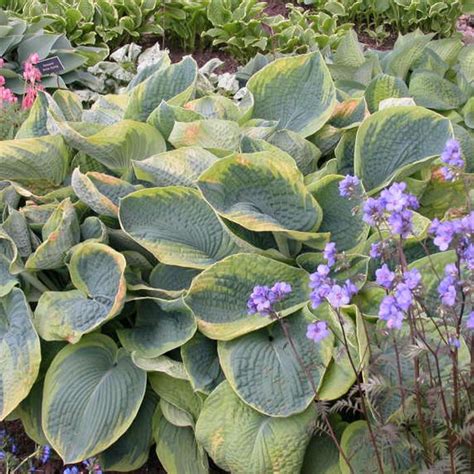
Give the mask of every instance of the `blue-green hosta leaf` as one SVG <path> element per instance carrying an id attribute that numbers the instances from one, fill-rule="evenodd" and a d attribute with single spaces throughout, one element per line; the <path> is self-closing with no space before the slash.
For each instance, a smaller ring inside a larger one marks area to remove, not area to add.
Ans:
<path id="1" fill-rule="evenodd" d="M 278 281 L 284 281 L 290 283 L 293 291 L 280 305 L 279 311 L 281 315 L 285 316 L 294 312 L 303 306 L 309 299 L 309 276 L 305 271 L 285 264 L 266 257 L 252 254 L 236 254 L 216 263 L 194 278 L 193 282 L 185 301 L 194 313 L 198 321 L 198 328 L 205 335 L 213 339 L 224 340 L 229 340 L 268 325 L 272 322 L 270 318 L 248 314 L 247 301 L 255 285 L 272 285 Z"/>
<path id="2" fill-rule="evenodd" d="M 130 120 L 123 120 L 112 125 L 104 127 L 96 133 L 89 135 L 83 135 L 65 122 L 56 122 L 57 128 L 71 147 L 83 152 L 112 170 L 124 174 L 130 167 L 132 159 L 141 160 L 166 150 L 165 142 L 159 131 L 150 125 Z"/>
<path id="3" fill-rule="evenodd" d="M 90 110 L 85 110 L 82 117 L 84 121 L 104 125 L 111 125 L 120 121 L 124 118 L 125 109 L 128 102 L 128 95 L 117 95 L 109 94 L 104 96 L 100 96 L 98 100 L 93 104 Z"/>
<path id="4" fill-rule="evenodd" d="M 99 243 L 108 243 L 108 235 L 106 226 L 98 217 L 94 216 L 88 216 L 80 226 L 81 236 L 81 241 L 93 240 Z"/>
<path id="5" fill-rule="evenodd" d="M 445 38 L 432 41 L 427 45 L 427 48 L 433 51 L 445 62 L 451 66 L 454 65 L 463 46 L 462 40 L 458 38 Z"/>
<path id="6" fill-rule="evenodd" d="M 1 368 L 0 377 L 0 420 L 4 420 L 28 394 L 37 377 L 40 365 L 41 357 L 40 342 L 31 320 L 31 311 L 24 295 L 20 289 L 14 288 L 8 293 L 0 298 L 0 364 Z"/>
<path id="7" fill-rule="evenodd" d="M 176 122 L 193 122 L 205 118 L 198 113 L 179 106 L 171 105 L 164 101 L 163 100 L 157 108 L 151 113 L 147 120 L 148 123 L 158 129 L 167 141 L 171 133 Z"/>
<path id="8" fill-rule="evenodd" d="M 192 339 L 181 347 L 181 356 L 187 373 L 188 373 L 190 381 L 194 390 L 207 394 L 211 392 L 224 378 L 220 365 L 217 350 L 217 342 L 207 338 L 199 332 L 196 332 Z"/>
<path id="9" fill-rule="evenodd" d="M 226 256 L 238 252 L 238 247 L 215 213 L 200 196 L 197 190 L 190 188 L 174 186 L 141 190 L 124 197 L 120 205 L 119 216 L 122 228 L 126 233 L 163 263 L 193 268 L 204 268 L 220 260 Z"/>
<path id="10" fill-rule="evenodd" d="M 45 378 L 43 403 L 42 408 L 44 432 L 52 447 L 61 457 L 66 464 L 75 463 L 104 451 L 119 439 L 131 425 L 137 414 L 145 394 L 146 384 L 146 373 L 134 365 L 128 353 L 123 349 L 118 349 L 114 341 L 107 336 L 99 334 L 87 335 L 79 344 L 68 345 L 60 351 L 51 364 Z"/>
<path id="11" fill-rule="evenodd" d="M 117 315 L 121 310 L 125 302 L 126 284 L 124 276 L 126 261 L 122 255 L 106 245 L 93 242 L 87 242 L 77 247 L 72 255 L 69 266 L 71 280 L 76 289 L 67 291 L 49 291 L 42 294 L 35 312 L 35 325 L 42 338 L 46 340 L 66 340 L 72 343 L 77 343 L 83 334 L 93 331 L 103 323 Z"/>
<path id="12" fill-rule="evenodd" d="M 437 110 L 450 110 L 459 108 L 464 104 L 467 98 L 458 86 L 434 72 L 428 71 L 422 71 L 413 74 L 410 80 L 409 89 L 409 93 L 414 99 L 417 105 Z"/>
<path id="13" fill-rule="evenodd" d="M 99 455 L 99 461 L 101 468 L 107 471 L 111 471 L 128 472 L 139 468 L 148 460 L 149 452 L 153 440 L 152 425 L 153 416 L 157 405 L 158 398 L 152 390 L 147 390 L 140 408 L 136 417 L 128 430 L 111 446 Z"/>
<path id="14" fill-rule="evenodd" d="M 137 315 L 134 327 L 130 329 L 118 329 L 117 333 L 121 343 L 130 352 L 135 352 L 137 357 L 152 358 L 157 357 L 171 350 L 181 346 L 193 336 L 196 330 L 196 321 L 190 309 L 184 305 L 182 299 L 172 301 L 160 300 L 153 298 L 137 300 Z"/>
<path id="15" fill-rule="evenodd" d="M 339 142 L 334 151 L 337 161 L 337 172 L 342 175 L 354 174 L 354 154 L 356 137 L 357 133 L 357 128 L 345 130 Z"/>
<path id="16" fill-rule="evenodd" d="M 196 427 L 196 437 L 219 467 L 234 474 L 265 473 L 295 473 L 300 472 L 306 448 L 310 440 L 316 418 L 316 412 L 312 406 L 302 413 L 287 418 L 275 417 L 269 417 L 260 413 L 243 403 L 235 393 L 228 382 L 222 382 L 211 394 L 205 402 Z"/>
<path id="17" fill-rule="evenodd" d="M 171 105 L 181 106 L 187 102 L 193 96 L 197 75 L 197 64 L 189 55 L 179 63 L 160 68 L 144 81 L 137 86 L 130 92 L 129 101 L 125 114 L 125 118 L 145 122 L 154 109 L 164 100 Z"/>
<path id="18" fill-rule="evenodd" d="M 339 103 L 337 103 L 328 122 L 329 125 L 339 130 L 349 129 L 357 126 L 368 116 L 367 105 L 364 98 L 358 98 L 354 99 L 349 99 Z"/>
<path id="19" fill-rule="evenodd" d="M 364 56 L 362 46 L 359 42 L 356 34 L 354 30 L 350 30 L 344 35 L 335 52 L 334 57 L 334 64 L 341 66 L 345 66 L 357 68 L 361 66 L 365 63 L 366 59 Z"/>
<path id="20" fill-rule="evenodd" d="M 279 129 L 288 129 L 299 133 L 304 137 L 311 135 L 319 129 L 329 118 L 335 105 L 335 88 L 328 69 L 320 53 L 319 52 L 298 56 L 278 59 L 264 67 L 249 80 L 248 89 L 253 93 L 255 102 L 253 112 L 253 117 L 269 120 L 277 120 Z"/>
<path id="21" fill-rule="evenodd" d="M 27 187 L 30 191 L 39 193 L 55 189 L 61 185 L 67 175 L 70 159 L 70 151 L 61 137 L 53 136 L 46 136 L 33 138 L 0 141 L 0 180 L 10 180 Z"/>
<path id="22" fill-rule="evenodd" d="M 363 199 L 361 198 L 350 200 L 341 196 L 339 192 L 339 184 L 344 177 L 335 175 L 328 175 L 308 187 L 308 188 L 322 208 L 323 218 L 318 232 L 331 232 L 331 241 L 336 243 L 338 251 L 346 251 L 354 248 L 365 242 L 369 232 L 369 226 L 362 220 L 363 214 Z"/>
<path id="23" fill-rule="evenodd" d="M 184 473 L 205 474 L 209 473 L 209 468 L 207 456 L 202 446 L 197 443 L 194 434 L 193 429 L 188 426 L 183 427 L 174 425 L 167 420 L 161 410 L 157 409 L 153 419 L 154 435 L 156 442 L 156 453 L 161 464 L 168 474 L 180 474 Z"/>
<path id="24" fill-rule="evenodd" d="M 26 258 L 33 252 L 33 246 L 34 238 L 26 220 L 23 214 L 13 208 L 9 208 L 8 212 L 9 214 L 2 224 L 2 230 L 8 234 L 15 244 L 17 248 L 19 256 Z"/>
<path id="25" fill-rule="evenodd" d="M 464 75 L 469 83 L 472 84 L 474 80 L 474 44 L 470 44 L 463 47 L 459 54 L 458 59 L 458 63 L 461 70 Z"/>
<path id="26" fill-rule="evenodd" d="M 138 367 L 148 372 L 157 372 L 164 373 L 175 379 L 188 380 L 189 378 L 182 362 L 177 361 L 165 355 L 159 356 L 155 358 L 145 358 L 139 357 L 135 354 L 132 354 L 132 359 L 135 364 Z"/>
<path id="27" fill-rule="evenodd" d="M 17 277 L 10 272 L 10 268 L 11 264 L 10 260 L 4 255 L 0 253 L 0 298 L 5 297 L 14 287 L 18 285 L 19 282 Z"/>
<path id="28" fill-rule="evenodd" d="M 368 85 L 364 95 L 366 100 L 369 111 L 373 113 L 378 110 L 380 102 L 385 99 L 407 97 L 410 95 L 408 88 L 404 81 L 398 77 L 387 75 L 389 74 L 380 74 L 373 79 Z"/>
<path id="29" fill-rule="evenodd" d="M 291 336 L 297 351 L 307 370 L 305 370 L 297 359 L 280 323 L 276 322 L 269 326 L 230 341 L 219 341 L 218 346 L 219 357 L 226 379 L 242 400 L 256 410 L 266 415 L 286 417 L 303 412 L 313 401 L 315 394 L 307 375 L 306 371 L 310 372 L 314 384 L 317 388 L 332 357 L 333 336 L 326 338 L 323 343 L 317 344 L 306 337 L 307 326 L 311 321 L 301 312 L 286 318 L 283 322 Z"/>
<path id="30" fill-rule="evenodd" d="M 320 150 L 312 143 L 304 138 L 299 134 L 290 130 L 278 130 L 268 138 L 268 142 L 289 154 L 295 161 L 302 174 L 306 175 L 317 170 L 317 163 L 321 155 Z M 260 150 L 252 150 L 255 151 L 262 151 Z"/>
<path id="31" fill-rule="evenodd" d="M 474 97 L 471 97 L 467 102 L 463 108 L 463 112 L 464 120 L 465 124 L 471 129 L 474 129 Z"/>
<path id="32" fill-rule="evenodd" d="M 0 228 L 0 254 L 4 257 L 9 264 L 8 271 L 14 275 L 19 273 L 23 271 L 23 266 L 17 246 L 14 241 L 10 236 L 4 229 Z"/>
<path id="33" fill-rule="evenodd" d="M 395 178 L 409 174 L 437 155 L 441 154 L 448 139 L 452 138 L 453 132 L 452 127 L 449 121 L 436 113 L 417 106 L 402 106 L 389 108 L 375 113 L 365 120 L 359 128 L 356 139 L 354 168 L 356 175 L 360 177 L 367 191 L 372 193 L 379 189 Z"/>
<path id="34" fill-rule="evenodd" d="M 279 155 L 275 156 L 268 152 L 260 152 L 252 154 L 239 154 L 220 160 L 200 176 L 197 184 L 205 198 L 220 215 L 250 230 L 257 231 L 292 231 L 311 232 L 317 229 L 322 217 L 319 205 L 304 186 L 303 177 L 292 159 Z"/>
<path id="35" fill-rule="evenodd" d="M 54 92 L 53 97 L 54 101 L 64 116 L 65 120 L 74 122 L 81 121 L 82 117 L 83 110 L 82 103 L 78 95 L 71 91 L 67 90 L 61 90 L 59 89 Z"/>
<path id="36" fill-rule="evenodd" d="M 173 150 L 156 155 L 142 161 L 134 161 L 132 162 L 137 179 L 149 182 L 156 186 L 161 187 L 173 185 L 188 186 L 194 186 L 196 181 L 200 174 L 218 160 L 216 156 L 201 147 L 193 146 Z"/>
<path id="37" fill-rule="evenodd" d="M 185 109 L 190 110 L 199 114 L 206 119 L 217 119 L 228 120 L 237 122 L 241 120 L 242 116 L 242 111 L 236 103 L 226 97 L 218 95 L 212 95 L 199 98 L 187 103 Z M 244 120 L 251 117 L 243 117 Z"/>
<path id="38" fill-rule="evenodd" d="M 95 212 L 98 214 L 113 217 L 117 217 L 118 211 L 119 200 L 134 191 L 135 187 L 129 183 L 120 179 L 106 174 L 94 172 L 90 172 L 82 174 L 77 167 L 72 174 L 71 183 L 77 197 Z"/>
<path id="39" fill-rule="evenodd" d="M 70 200 L 66 199 L 56 208 L 43 227 L 42 232 L 43 242 L 28 259 L 24 268 L 35 270 L 56 269 L 65 265 L 65 258 L 70 249 L 80 241 L 80 230 L 79 223 L 75 209 Z"/>
<path id="40" fill-rule="evenodd" d="M 189 122 L 175 122 L 174 126 L 168 140 L 175 148 L 179 148 L 187 146 L 197 146 L 212 150 L 220 151 L 222 153 L 235 151 L 239 148 L 240 134 L 240 129 L 237 123 L 229 120 L 209 119 Z"/>

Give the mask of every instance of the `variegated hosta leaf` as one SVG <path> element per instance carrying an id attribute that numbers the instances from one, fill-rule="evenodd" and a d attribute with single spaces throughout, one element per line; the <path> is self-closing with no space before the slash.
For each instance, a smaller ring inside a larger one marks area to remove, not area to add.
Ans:
<path id="1" fill-rule="evenodd" d="M 45 136 L 33 138 L 0 141 L 0 180 L 9 180 L 14 181 L 26 187 L 33 192 L 43 193 L 55 189 L 62 184 L 67 174 L 70 160 L 70 151 L 61 137 L 55 136 Z"/>
<path id="2" fill-rule="evenodd" d="M 78 167 L 72 172 L 71 184 L 78 198 L 99 215 L 103 215 L 113 217 L 117 217 L 118 211 L 119 200 L 135 190 L 135 186 L 118 178 L 103 173 L 89 172 L 83 175 Z"/>
<path id="3" fill-rule="evenodd" d="M 363 214 L 363 200 L 361 197 L 350 200 L 341 196 L 339 192 L 339 183 L 343 180 L 343 176 L 329 175 L 309 186 L 308 188 L 322 208 L 323 219 L 319 228 L 319 232 L 331 232 L 331 241 L 336 243 L 338 251 L 346 251 L 364 244 L 369 232 L 369 226 L 362 220 Z M 361 196 L 363 191 L 361 188 Z"/>
<path id="4" fill-rule="evenodd" d="M 120 205 L 119 216 L 122 228 L 131 237 L 138 243 L 153 254 L 157 259 L 166 264 L 195 268 L 204 268 L 220 260 L 226 256 L 237 252 L 238 248 L 234 241 L 214 212 L 200 196 L 197 190 L 185 187 L 172 186 L 168 187 L 140 190 L 123 198 Z"/>
<path id="5" fill-rule="evenodd" d="M 179 63 L 160 68 L 149 77 L 130 92 L 130 96 L 127 108 L 125 114 L 125 118 L 145 122 L 154 109 L 164 100 L 171 105 L 181 106 L 186 103 L 191 98 L 194 91 L 197 75 L 197 65 L 193 58 L 188 55 Z"/>
<path id="6" fill-rule="evenodd" d="M 292 159 L 280 155 L 275 156 L 267 151 L 245 155 L 240 154 L 220 160 L 200 176 L 197 184 L 205 198 L 216 211 L 224 217 L 250 230 L 259 231 L 313 231 L 317 229 L 322 217 L 319 205 L 304 186 L 303 177 Z"/>
<path id="7" fill-rule="evenodd" d="M 265 473 L 295 473 L 300 472 L 306 448 L 311 438 L 314 423 L 316 419 L 316 410 L 311 406 L 302 413 L 285 418 L 279 417 L 269 417 L 260 413 L 243 403 L 230 387 L 229 383 L 225 381 L 220 384 L 206 400 L 196 427 L 196 437 L 219 467 L 234 474 Z"/>
<path id="8" fill-rule="evenodd" d="M 381 74 L 377 76 L 370 82 L 365 91 L 365 97 L 369 111 L 373 113 L 377 111 L 381 101 L 388 98 L 393 98 L 408 97 L 410 94 L 408 88 L 403 80 L 398 77 L 387 75 L 389 74 Z"/>
<path id="9" fill-rule="evenodd" d="M 168 140 L 175 148 L 179 148 L 187 146 L 197 146 L 216 151 L 221 153 L 234 151 L 238 150 L 240 138 L 240 129 L 237 123 L 229 120 L 210 119 L 188 122 L 175 122 L 174 126 Z"/>
<path id="10" fill-rule="evenodd" d="M 330 118 L 327 124 L 340 130 L 352 128 L 356 127 L 358 125 L 368 116 L 367 105 L 364 98 L 357 98 L 355 99 L 349 99 L 339 103 L 336 105 Z"/>
<path id="11" fill-rule="evenodd" d="M 421 71 L 413 74 L 410 80 L 409 93 L 414 99 L 417 105 L 438 110 L 448 110 L 460 108 L 466 102 L 467 98 L 458 86 L 434 72 L 428 71 Z"/>
<path id="12" fill-rule="evenodd" d="M 18 285 L 19 282 L 17 277 L 10 272 L 11 263 L 9 259 L 4 255 L 0 253 L 0 298 L 6 296 L 14 287 Z"/>
<path id="13" fill-rule="evenodd" d="M 104 96 L 100 96 L 98 100 L 93 104 L 90 110 L 84 110 L 82 119 L 87 122 L 105 125 L 111 125 L 120 121 L 123 119 L 128 100 L 128 95 L 119 95 L 109 94 Z"/>
<path id="14" fill-rule="evenodd" d="M 129 329 L 118 329 L 117 333 L 121 343 L 130 352 L 135 352 L 137 357 L 154 358 L 182 345 L 192 337 L 196 330 L 196 322 L 194 316 L 187 306 L 185 306 L 182 299 L 172 301 L 160 300 L 152 298 L 137 300 L 137 315 L 134 327 Z"/>
<path id="15" fill-rule="evenodd" d="M 20 256 L 26 258 L 33 252 L 33 244 L 34 238 L 26 220 L 23 214 L 13 208 L 9 208 L 8 212 L 8 216 L 3 222 L 1 227 L 4 232 L 7 233 L 14 242 Z"/>
<path id="16" fill-rule="evenodd" d="M 174 425 L 167 420 L 161 410 L 157 409 L 153 418 L 154 434 L 156 442 L 156 454 L 161 464 L 168 474 L 181 474 L 186 473 L 201 474 L 205 474 L 209 473 L 209 468 L 207 456 L 202 446 L 197 443 L 192 428 L 188 426 L 183 427 Z"/>
<path id="17" fill-rule="evenodd" d="M 196 332 L 192 339 L 181 347 L 181 356 L 185 367 L 194 390 L 207 394 L 211 392 L 224 378 L 220 365 L 217 350 L 217 346 L 216 341 L 209 339 L 201 334 L 200 332 Z"/>
<path id="18" fill-rule="evenodd" d="M 272 285 L 280 280 L 290 283 L 292 287 L 292 292 L 285 300 L 280 303 L 279 314 L 285 316 L 294 312 L 305 304 L 309 300 L 308 275 L 305 271 L 262 256 L 251 254 L 237 254 L 220 261 L 208 268 L 194 279 L 185 301 L 194 313 L 198 321 L 198 328 L 205 335 L 213 339 L 224 340 L 229 340 L 273 323 L 271 319 L 257 314 L 253 315 L 248 315 L 247 301 L 255 285 Z"/>
<path id="19" fill-rule="evenodd" d="M 70 121 L 76 122 L 81 121 L 82 117 L 83 110 L 82 103 L 78 95 L 72 91 L 59 89 L 54 92 L 53 97 L 54 101 L 64 116 L 65 120 Z"/>
<path id="20" fill-rule="evenodd" d="M 122 255 L 106 245 L 93 242 L 88 242 L 78 246 L 72 255 L 69 266 L 71 280 L 76 289 L 67 291 L 49 291 L 42 294 L 35 312 L 35 325 L 42 338 L 46 340 L 66 340 L 72 343 L 77 343 L 83 334 L 90 332 L 119 313 L 125 303 L 126 283 L 124 276 L 126 262 Z"/>
<path id="21" fill-rule="evenodd" d="M 75 209 L 69 198 L 59 204 L 43 226 L 42 233 L 43 242 L 28 259 L 25 265 L 26 269 L 38 270 L 62 268 L 65 264 L 65 258 L 70 249 L 80 241 L 80 230 L 79 223 Z"/>
<path id="22" fill-rule="evenodd" d="M 158 129 L 167 141 L 171 133 L 176 122 L 192 122 L 204 119 L 199 113 L 177 106 L 171 105 L 164 101 L 163 100 L 157 108 L 151 113 L 147 120 L 148 123 Z"/>
<path id="23" fill-rule="evenodd" d="M 144 396 L 146 387 L 146 373 L 134 365 L 128 353 L 123 349 L 118 349 L 113 340 L 106 335 L 94 334 L 86 337 L 78 344 L 68 345 L 60 351 L 51 364 L 45 378 L 42 410 L 43 418 L 43 430 L 52 447 L 61 457 L 65 464 L 75 463 L 102 452 L 118 440 L 130 427 L 138 412 Z"/>
<path id="24" fill-rule="evenodd" d="M 103 128 L 96 133 L 84 135 L 74 129 L 70 124 L 63 122 L 56 123 L 58 129 L 70 146 L 85 153 L 112 170 L 124 174 L 130 167 L 132 159 L 141 160 L 166 150 L 165 142 L 159 131 L 150 125 L 130 120 L 124 120 Z"/>
<path id="25" fill-rule="evenodd" d="M 242 117 L 242 111 L 236 103 L 226 97 L 218 95 L 212 95 L 199 98 L 187 103 L 184 107 L 185 109 L 193 111 L 201 115 L 206 119 L 216 119 L 229 120 L 238 122 Z M 247 119 L 251 117 L 248 115 Z"/>
<path id="26" fill-rule="evenodd" d="M 156 186 L 161 187 L 174 185 L 187 186 L 193 186 L 199 175 L 217 161 L 217 157 L 208 151 L 200 147 L 194 146 L 181 148 L 156 155 L 142 161 L 134 161 L 132 162 L 137 179 L 149 182 Z"/>
<path id="27" fill-rule="evenodd" d="M 306 373 L 311 373 L 312 381 L 317 388 L 332 357 L 333 336 L 326 338 L 322 343 L 316 344 L 306 337 L 307 325 L 311 322 L 301 311 L 296 314 L 288 317 L 283 322 L 289 332 L 301 360 L 305 368 L 300 365 L 280 323 L 276 323 L 231 341 L 219 341 L 218 346 L 219 358 L 227 380 L 242 400 L 256 410 L 267 415 L 285 417 L 303 412 L 311 403 L 315 396 L 314 391 Z M 267 373 L 271 367 L 271 376 Z"/>
<path id="28" fill-rule="evenodd" d="M 41 360 L 40 342 L 31 320 L 31 310 L 22 291 L 14 287 L 10 292 L 0 298 L 0 364 L 1 368 L 0 375 L 0 420 L 4 420 L 28 394 L 37 377 Z"/>
<path id="29" fill-rule="evenodd" d="M 304 137 L 308 136 L 320 129 L 329 118 L 335 105 L 335 88 L 328 69 L 320 53 L 316 52 L 304 55 L 278 59 L 268 65 L 252 76 L 247 85 L 249 90 L 253 93 L 255 102 L 253 112 L 253 117 L 269 120 L 277 120 L 279 128 L 292 130 L 299 133 Z"/>
<path id="30" fill-rule="evenodd" d="M 452 138 L 453 132 L 449 121 L 436 113 L 417 106 L 402 106 L 389 108 L 375 113 L 363 122 L 358 131 L 355 146 L 355 172 L 361 179 L 367 191 L 373 193 L 395 178 L 408 175 L 418 169 L 425 163 L 442 152 L 448 139 Z"/>
<path id="31" fill-rule="evenodd" d="M 148 460 L 149 452 L 153 440 L 152 425 L 153 416 L 157 406 L 158 396 L 151 390 L 147 390 L 140 408 L 136 417 L 128 430 L 111 446 L 99 455 L 99 461 L 101 468 L 107 471 L 111 471 L 128 472 L 139 468 Z"/>
<path id="32" fill-rule="evenodd" d="M 183 380 L 188 380 L 189 378 L 182 362 L 179 362 L 165 355 L 162 355 L 155 358 L 144 358 L 136 356 L 136 354 L 132 354 L 132 359 L 135 364 L 138 367 L 148 372 L 159 372 L 167 374 L 171 377 Z"/>

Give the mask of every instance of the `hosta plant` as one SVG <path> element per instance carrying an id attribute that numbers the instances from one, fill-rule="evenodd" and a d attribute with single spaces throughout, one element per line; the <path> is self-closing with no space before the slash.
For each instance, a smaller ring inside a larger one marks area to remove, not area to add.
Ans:
<path id="1" fill-rule="evenodd" d="M 238 100 L 204 92 L 195 61 L 190 56 L 173 65 L 165 55 L 139 72 L 122 95 L 104 95 L 86 111 L 73 93 L 40 94 L 15 139 L 0 142 L 0 301 L 1 419 L 20 419 L 28 435 L 39 445 L 48 445 L 69 465 L 94 457 L 104 470 L 132 471 L 145 463 L 152 444 L 167 473 L 208 473 L 213 463 L 231 473 L 410 472 L 428 471 L 467 472 L 472 438 L 470 401 L 472 336 L 472 140 L 465 98 L 449 110 L 407 99 L 405 79 L 413 76 L 420 57 L 434 50 L 416 36 L 402 39 L 399 46 L 409 48 L 416 39 L 416 51 L 379 58 L 345 53 L 353 44 L 349 37 L 328 66 L 319 52 L 274 60 L 251 77 Z M 336 71 L 357 71 L 367 61 L 391 68 L 371 96 L 353 85 L 355 78 L 334 79 Z M 435 42 L 448 63 L 445 82 L 468 77 L 470 48 L 453 51 Z"/>

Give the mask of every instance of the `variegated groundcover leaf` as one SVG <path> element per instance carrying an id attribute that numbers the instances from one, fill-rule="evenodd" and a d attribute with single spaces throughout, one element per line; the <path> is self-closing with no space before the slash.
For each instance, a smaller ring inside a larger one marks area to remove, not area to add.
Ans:
<path id="1" fill-rule="evenodd" d="M 144 66 L 123 93 L 104 95 L 84 110 L 78 96 L 69 91 L 42 92 L 15 139 L 0 142 L 0 419 L 18 417 L 35 443 L 51 445 L 65 463 L 77 463 L 95 456 L 104 470 L 126 472 L 143 467 L 153 444 L 161 465 L 170 474 L 210 473 L 215 465 L 233 474 L 350 472 L 319 414 L 324 409 L 342 446 L 353 462 L 353 472 L 377 471 L 366 421 L 360 412 L 355 382 L 360 379 L 370 396 L 366 407 L 373 425 L 386 424 L 378 434 L 404 440 L 405 427 L 413 438 L 418 436 L 409 382 L 399 383 L 393 350 L 387 349 L 387 329 L 377 322 L 380 304 L 387 292 L 376 282 L 374 244 L 389 237 L 390 220 L 371 229 L 364 214 L 365 201 L 402 179 L 421 204 L 412 215 L 414 231 L 402 242 L 407 270 L 420 270 L 424 287 L 422 316 L 426 337 L 439 346 L 441 336 L 432 321 L 439 317 L 439 281 L 447 264 L 457 263 L 453 251 L 424 254 L 437 249 L 429 230 L 433 220 L 466 215 L 472 202 L 474 159 L 472 79 L 473 49 L 456 39 L 434 40 L 418 31 L 399 37 L 392 51 L 381 53 L 362 48 L 353 32 L 347 33 L 330 57 L 323 51 L 275 59 L 257 57 L 257 70 L 235 97 L 217 92 L 190 56 L 173 65 L 164 51 L 157 62 Z M 339 255 L 329 274 L 342 288 L 350 278 L 359 294 L 336 311 L 326 301 L 314 309 L 310 303 L 310 275 L 329 258 L 322 251 L 327 242 L 335 242 Z M 257 284 L 272 287 L 277 282 L 288 282 L 292 292 L 278 303 L 278 317 L 249 313 L 248 298 Z M 465 167 L 462 181 L 443 180 L 441 154 L 452 137 L 459 140 Z M 426 471 L 417 437 L 413 461 L 405 452 L 382 456 L 385 472 Z M 227 1 L 211 0 L 208 7 L 210 17 L 236 25 L 254 2 L 242 2 L 233 14 Z M 469 373 L 468 332 L 462 315 L 457 352 L 460 374 Z M 426 352 L 420 341 L 403 341 L 402 379 L 412 376 L 413 351 Z M 308 323 L 326 323 L 331 335 L 317 343 L 307 337 Z M 349 199 L 341 195 L 340 186 L 347 173 L 360 179 Z M 451 352 L 445 353 L 440 374 L 451 388 Z M 407 403 L 409 423 L 403 421 L 401 386 L 410 391 Z M 430 456 L 449 448 L 441 434 Z M 391 269 L 399 248 L 386 249 Z M 461 444 L 462 423 L 456 419 L 455 433 Z M 473 307 L 467 298 L 461 308 L 468 315 Z M 438 403 L 437 395 L 425 398 L 427 403 Z M 336 2 L 325 2 L 334 15 Z M 348 418 L 346 408 L 360 414 Z"/>

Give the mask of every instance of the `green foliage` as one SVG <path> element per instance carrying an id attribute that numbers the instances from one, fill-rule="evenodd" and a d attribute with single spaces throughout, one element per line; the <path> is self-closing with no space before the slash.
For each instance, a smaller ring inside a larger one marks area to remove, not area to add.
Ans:
<path id="1" fill-rule="evenodd" d="M 300 3 L 304 3 L 329 14 L 354 23 L 358 25 L 364 25 L 368 34 L 378 40 L 383 40 L 388 35 L 387 30 L 391 29 L 400 33 L 405 34 L 418 28 L 423 31 L 436 33 L 441 37 L 448 37 L 455 32 L 457 19 L 463 12 L 465 0 L 426 0 L 422 1 L 414 0 L 313 0 L 300 0 Z"/>
<path id="2" fill-rule="evenodd" d="M 210 472 L 210 460 L 232 473 L 348 472 L 321 424 L 321 414 L 330 414 L 337 435 L 354 460 L 355 473 L 372 466 L 374 454 L 368 440 L 367 418 L 379 428 L 378 439 L 387 473 L 425 469 L 418 448 L 421 437 L 411 396 L 402 410 L 395 361 L 382 327 L 374 321 L 383 291 L 375 282 L 368 251 L 380 234 L 369 230 L 361 215 L 362 198 L 347 203 L 337 192 L 343 173 L 354 172 L 372 196 L 397 179 L 404 179 L 423 204 L 415 218 L 416 234 L 405 242 L 409 268 L 421 269 L 429 302 L 438 282 L 418 249 L 432 218 L 446 215 L 446 193 L 459 194 L 459 185 L 439 181 L 437 170 L 446 139 L 462 134 L 468 171 L 473 172 L 471 117 L 467 100 L 472 94 L 472 71 L 464 60 L 472 51 L 455 40 L 434 41 L 420 33 L 401 37 L 392 53 L 363 52 L 352 32 L 344 37 L 328 63 L 319 52 L 274 60 L 249 79 L 246 99 L 239 101 L 202 91 L 196 63 L 188 57 L 173 65 L 165 55 L 138 74 L 123 94 L 102 96 L 86 111 L 72 93 L 40 94 L 17 138 L 0 142 L 0 417 L 19 416 L 32 439 L 48 442 L 67 464 L 97 455 L 105 469 L 127 471 L 144 465 L 151 443 L 168 473 Z M 335 273 L 342 283 L 352 277 L 360 291 L 356 303 L 335 312 L 326 304 L 310 310 L 309 273 L 323 261 L 321 250 L 332 239 L 345 254 Z M 255 285 L 273 285 L 277 280 L 290 283 L 293 291 L 278 307 L 280 322 L 248 312 L 247 300 Z M 434 464 L 445 459 L 446 426 L 438 419 L 440 399 L 424 391 L 422 410 L 434 419 L 429 433 Z M 438 90 L 438 99 L 453 106 L 449 110 L 413 93 L 412 81 L 420 81 L 420 69 L 452 85 Z M 424 375 L 435 362 L 402 331 L 399 344 L 407 366 L 416 351 L 422 353 Z M 333 334 L 318 345 L 306 337 L 307 322 L 326 321 Z M 356 365 L 368 396 L 367 416 L 361 414 L 352 363 Z M 318 400 L 287 339 L 287 331 L 316 384 Z M 432 257 L 438 273 L 453 256 L 447 251 Z M 463 339 L 459 351 L 460 370 L 467 371 L 469 356 Z M 463 419 L 455 426 L 457 439 L 466 439 L 469 423 Z M 405 430 L 409 426 L 415 456 L 407 461 Z M 426 318 L 426 337 L 439 342 L 440 335 Z M 321 459 L 313 465 L 314 449 L 328 454 L 327 466 Z M 349 425 L 333 413 L 354 411 Z M 450 387 L 451 371 L 444 369 L 438 377 Z M 457 199 L 455 212 L 463 214 L 465 203 Z M 462 91 L 452 100 L 452 87 Z M 412 373 L 404 366 L 404 378 Z"/>

